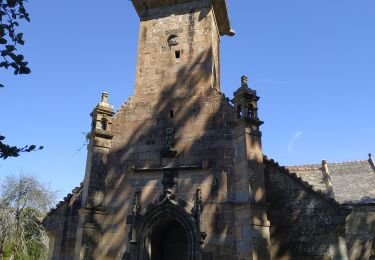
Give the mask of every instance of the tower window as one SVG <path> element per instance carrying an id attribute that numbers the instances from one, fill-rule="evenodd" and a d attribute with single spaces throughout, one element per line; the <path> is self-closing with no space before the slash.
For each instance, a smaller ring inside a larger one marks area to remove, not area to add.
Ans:
<path id="1" fill-rule="evenodd" d="M 241 105 L 238 105 L 237 108 L 237 119 L 241 118 L 242 116 L 242 109 Z"/>
<path id="2" fill-rule="evenodd" d="M 170 118 L 173 118 L 174 114 L 174 111 L 172 110 L 170 110 Z"/>
<path id="3" fill-rule="evenodd" d="M 247 106 L 245 108 L 246 113 L 246 117 L 251 118 L 253 118 L 253 109 L 251 105 Z"/>
<path id="4" fill-rule="evenodd" d="M 175 57 L 176 59 L 180 59 L 181 55 L 181 51 L 180 50 L 176 50 L 178 51 L 175 51 Z"/>
<path id="5" fill-rule="evenodd" d="M 106 131 L 107 129 L 108 123 L 106 118 L 102 118 L 102 120 L 100 122 L 100 129 Z"/>

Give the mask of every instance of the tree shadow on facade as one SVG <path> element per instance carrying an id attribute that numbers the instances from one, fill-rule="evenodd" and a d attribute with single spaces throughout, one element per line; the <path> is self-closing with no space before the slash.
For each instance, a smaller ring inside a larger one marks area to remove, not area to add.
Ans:
<path id="1" fill-rule="evenodd" d="M 135 191 L 142 190 L 140 215 L 145 212 L 148 204 L 152 204 L 159 198 L 163 191 L 163 176 L 162 171 L 139 172 L 134 169 L 190 166 L 201 165 L 205 162 L 210 166 L 193 172 L 179 170 L 177 184 L 176 196 L 191 205 L 197 188 L 201 188 L 204 202 L 211 199 L 204 207 L 204 211 L 209 208 L 211 213 L 206 215 L 208 221 L 216 224 L 216 232 L 220 233 L 226 231 L 224 220 L 217 211 L 219 194 L 224 199 L 217 186 L 223 184 L 218 182 L 223 178 L 219 176 L 226 168 L 232 167 L 233 158 L 224 159 L 224 151 L 233 149 L 231 139 L 232 130 L 229 123 L 233 120 L 234 116 L 233 108 L 221 93 L 212 86 L 212 80 L 209 76 L 212 69 L 212 50 L 209 49 L 196 57 L 190 64 L 179 68 L 174 82 L 157 93 L 145 93 L 144 100 L 140 92 L 123 106 L 113 118 L 113 132 L 114 136 L 111 149 L 102 172 L 99 178 L 104 181 L 102 189 L 104 199 L 103 206 L 107 209 L 105 214 L 95 221 L 101 228 L 101 246 L 97 247 L 96 252 L 97 256 L 116 255 L 122 252 L 129 253 L 130 244 L 125 245 L 124 236 L 128 236 L 134 223 L 132 219 L 125 216 L 135 216 L 132 207 Z M 162 156 L 165 149 L 177 152 L 175 156 Z M 116 227 L 118 235 L 111 233 L 112 227 Z M 167 129 L 171 129 L 172 135 L 168 137 Z M 143 102 L 146 98 L 152 102 Z"/>
<path id="2" fill-rule="evenodd" d="M 284 168 L 280 167 L 272 161 L 265 160 L 266 191 L 267 201 L 271 207 L 268 210 L 268 214 L 271 224 L 271 233 L 272 255 L 273 259 L 324 259 L 329 256 L 332 259 L 369 259 L 374 253 L 373 245 L 375 229 L 375 208 L 366 204 L 363 208 L 346 205 L 341 205 L 331 199 L 327 198 L 325 194 L 316 192 L 307 184 Z"/>

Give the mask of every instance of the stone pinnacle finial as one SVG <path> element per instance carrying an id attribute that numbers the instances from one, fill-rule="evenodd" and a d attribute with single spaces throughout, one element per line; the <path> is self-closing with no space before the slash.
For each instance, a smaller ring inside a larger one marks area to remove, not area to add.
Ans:
<path id="1" fill-rule="evenodd" d="M 321 170 L 322 170 L 323 177 L 326 187 L 328 195 L 330 198 L 334 198 L 334 192 L 330 176 L 330 173 L 328 167 L 327 160 L 322 160 L 322 166 Z"/>
<path id="2" fill-rule="evenodd" d="M 102 92 L 101 101 L 103 103 L 108 103 L 108 93 L 106 92 Z"/>
<path id="3" fill-rule="evenodd" d="M 241 77 L 241 87 L 248 87 L 248 77 L 244 75 Z"/>
<path id="4" fill-rule="evenodd" d="M 108 93 L 106 92 L 102 92 L 101 97 L 101 102 L 99 102 L 99 106 L 112 109 L 109 103 L 108 102 Z"/>
<path id="5" fill-rule="evenodd" d="M 375 172 L 375 164 L 373 158 L 372 159 L 372 154 L 370 153 L 368 154 L 369 158 L 368 161 L 370 164 L 374 172 Z"/>

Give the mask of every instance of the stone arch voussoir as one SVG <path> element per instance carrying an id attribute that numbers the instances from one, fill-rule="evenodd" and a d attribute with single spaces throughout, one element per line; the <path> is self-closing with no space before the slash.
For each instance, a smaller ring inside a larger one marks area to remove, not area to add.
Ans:
<path id="1" fill-rule="evenodd" d="M 183 207 L 178 203 L 170 199 L 166 199 L 159 204 L 149 209 L 141 218 L 137 225 L 136 231 L 137 235 L 137 244 L 136 257 L 132 259 L 143 260 L 148 259 L 145 255 L 146 250 L 146 241 L 147 237 L 152 233 L 153 228 L 160 224 L 165 218 L 170 218 L 178 222 L 182 226 L 185 231 L 188 238 L 189 244 L 189 260 L 200 260 L 200 245 L 199 247 L 200 235 L 199 231 L 194 215 L 194 211 L 188 206 Z M 188 205 L 187 202 L 183 204 Z"/>

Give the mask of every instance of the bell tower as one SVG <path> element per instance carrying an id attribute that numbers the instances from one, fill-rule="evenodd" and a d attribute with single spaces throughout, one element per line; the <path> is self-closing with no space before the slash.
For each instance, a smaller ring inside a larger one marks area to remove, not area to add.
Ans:
<path id="1" fill-rule="evenodd" d="M 135 97 L 136 101 L 151 101 L 157 99 L 161 94 L 172 88 L 183 96 L 192 96 L 208 88 L 214 88 L 220 91 L 220 36 L 227 35 L 234 36 L 234 31 L 230 27 L 225 0 L 131 0 L 140 18 L 140 23 L 138 53 L 136 72 Z"/>
<path id="2" fill-rule="evenodd" d="M 240 241 L 238 246 L 244 252 L 249 253 L 244 255 L 249 255 L 254 259 L 270 260 L 270 234 L 269 230 L 270 224 L 267 217 L 267 211 L 265 193 L 265 184 L 263 158 L 261 139 L 262 134 L 259 128 L 263 123 L 258 117 L 258 108 L 257 103 L 259 99 L 255 90 L 248 87 L 248 78 L 245 76 L 241 76 L 241 86 L 233 93 L 234 97 L 232 101 L 236 115 L 234 130 L 233 142 L 235 151 L 234 166 L 235 178 L 239 181 L 235 184 L 237 208 L 235 210 L 235 214 L 237 221 L 236 226 L 241 229 L 243 233 L 252 234 L 248 240 L 252 243 L 244 243 Z"/>

